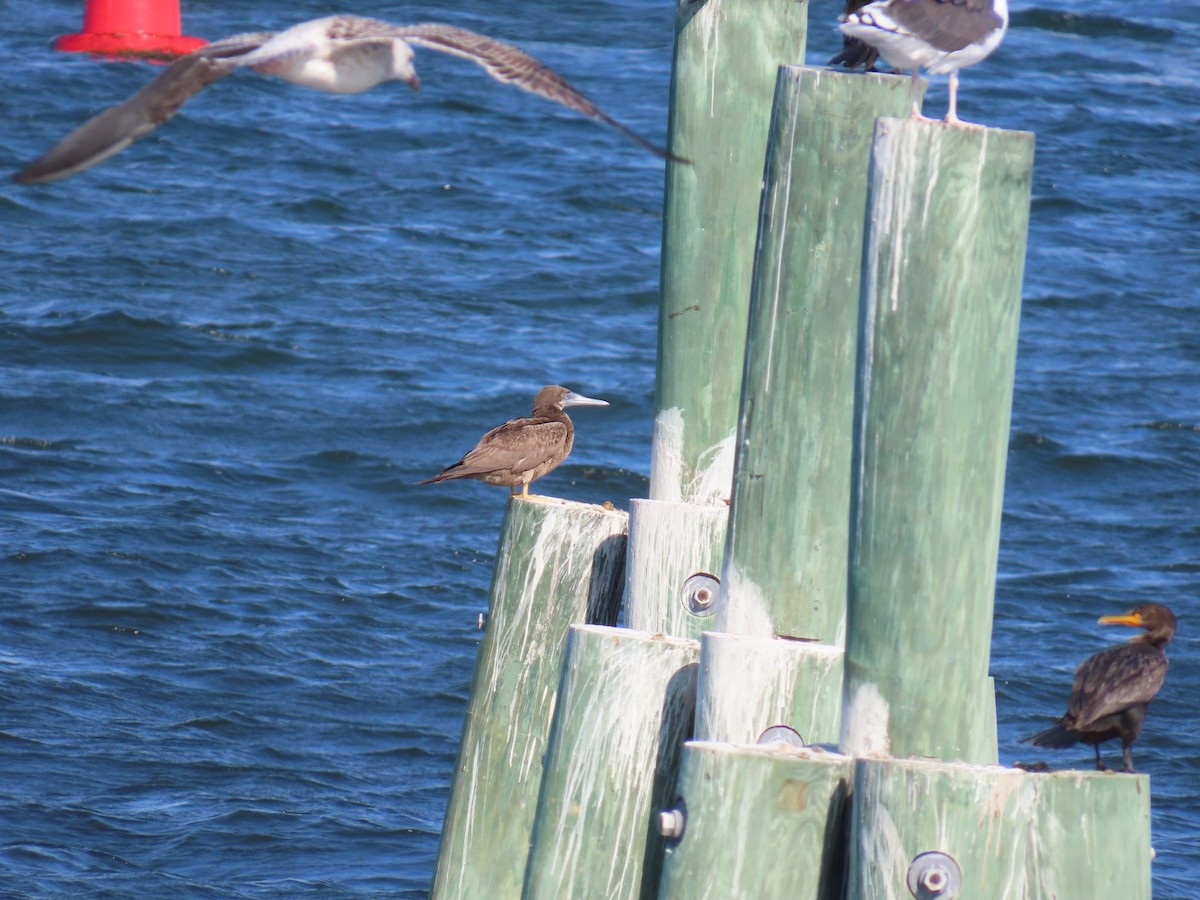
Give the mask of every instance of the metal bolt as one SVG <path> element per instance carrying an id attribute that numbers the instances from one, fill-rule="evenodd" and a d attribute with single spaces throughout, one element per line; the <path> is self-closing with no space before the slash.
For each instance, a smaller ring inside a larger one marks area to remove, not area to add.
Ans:
<path id="1" fill-rule="evenodd" d="M 919 900 L 953 900 L 961 890 L 962 880 L 961 870 L 955 859 L 948 854 L 937 851 L 927 851 L 914 858 L 907 872 L 907 885 L 911 894 Z"/>
<path id="2" fill-rule="evenodd" d="M 930 868 L 924 872 L 921 878 L 921 882 L 922 886 L 931 891 L 938 892 L 944 890 L 949 881 L 949 874 L 940 868 Z"/>
<path id="3" fill-rule="evenodd" d="M 803 738 L 798 731 L 786 725 L 774 725 L 763 731 L 758 737 L 756 743 L 760 745 L 779 743 L 802 748 L 806 746 Z"/>
<path id="4" fill-rule="evenodd" d="M 720 583 L 719 579 L 708 573 L 698 573 L 692 575 L 685 580 L 681 588 L 681 601 L 685 609 L 692 614 L 698 616 L 707 616 L 713 614 L 713 608 L 719 595 Z"/>
<path id="5" fill-rule="evenodd" d="M 677 839 L 683 836 L 686 826 L 686 816 L 683 810 L 678 808 L 659 811 L 658 827 L 659 835 L 669 839 Z"/>

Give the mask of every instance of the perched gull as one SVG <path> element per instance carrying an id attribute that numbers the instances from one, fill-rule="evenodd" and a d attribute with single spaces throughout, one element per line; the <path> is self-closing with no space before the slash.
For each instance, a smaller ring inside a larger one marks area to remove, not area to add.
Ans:
<path id="1" fill-rule="evenodd" d="M 509 487 L 512 497 L 517 495 L 516 487 L 520 486 L 522 498 L 529 499 L 528 485 L 557 467 L 571 452 L 574 439 L 573 424 L 563 409 L 573 406 L 608 406 L 607 401 L 588 398 L 560 386 L 544 386 L 535 397 L 531 416 L 511 420 L 487 432 L 475 447 L 458 462 L 421 484 L 464 478 L 473 478 L 491 484 Z"/>
<path id="2" fill-rule="evenodd" d="M 855 11 L 847 11 L 840 19 L 840 27 L 844 34 L 872 46 L 895 68 L 912 71 L 913 118 L 924 119 L 919 110 L 918 91 L 918 72 L 922 67 L 932 74 L 949 74 L 949 104 L 945 122 L 964 125 L 956 114 L 958 69 L 976 64 L 993 52 L 1004 37 L 1009 19 L 1007 0 L 876 0 Z"/>
<path id="3" fill-rule="evenodd" d="M 645 140 L 599 108 L 552 69 L 512 45 L 461 28 L 435 23 L 400 25 L 354 15 L 336 15 L 300 23 L 284 31 L 241 34 L 216 41 L 173 62 L 164 72 L 129 98 L 90 119 L 12 178 L 19 183 L 41 183 L 63 178 L 89 168 L 111 156 L 171 118 L 188 99 L 207 86 L 243 67 L 317 90 L 335 93 L 360 93 L 388 80 L 404 81 L 416 90 L 420 83 L 414 67 L 412 45 L 433 49 L 474 61 L 497 80 L 541 96 L 606 123 L 659 156 L 681 161 Z"/>

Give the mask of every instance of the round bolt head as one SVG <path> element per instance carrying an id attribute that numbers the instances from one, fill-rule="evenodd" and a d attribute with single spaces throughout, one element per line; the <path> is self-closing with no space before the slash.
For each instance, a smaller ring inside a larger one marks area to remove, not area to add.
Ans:
<path id="1" fill-rule="evenodd" d="M 682 810 L 675 808 L 660 811 L 658 815 L 658 830 L 660 835 L 669 839 L 677 839 L 682 837 L 686 827 L 686 818 Z"/>
<path id="2" fill-rule="evenodd" d="M 719 595 L 720 587 L 720 580 L 711 574 L 703 573 L 698 573 L 690 576 L 685 580 L 680 590 L 680 600 L 685 609 L 691 614 L 700 617 L 712 616 L 715 612 L 714 607 Z"/>
<path id="3" fill-rule="evenodd" d="M 763 731 L 756 740 L 757 745 L 784 744 L 800 748 L 807 746 L 802 736 L 799 732 L 787 725 L 774 725 Z"/>
<path id="4" fill-rule="evenodd" d="M 955 859 L 948 854 L 938 851 L 928 851 L 915 856 L 907 872 L 907 885 L 910 892 L 917 900 L 952 900 L 958 895 L 962 885 L 961 869 Z"/>

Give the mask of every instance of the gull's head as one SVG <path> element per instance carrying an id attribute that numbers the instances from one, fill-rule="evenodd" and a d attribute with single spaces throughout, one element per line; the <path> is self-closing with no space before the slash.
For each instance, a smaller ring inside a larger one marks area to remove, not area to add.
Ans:
<path id="1" fill-rule="evenodd" d="M 405 82 L 415 91 L 419 90 L 420 80 L 416 72 L 414 64 L 414 53 L 412 47 L 406 42 L 397 38 L 392 41 L 392 65 L 390 80 L 397 80 Z"/>

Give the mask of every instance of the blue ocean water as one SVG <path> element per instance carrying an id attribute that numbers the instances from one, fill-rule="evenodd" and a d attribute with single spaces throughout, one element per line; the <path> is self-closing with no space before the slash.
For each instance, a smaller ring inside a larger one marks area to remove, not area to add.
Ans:
<path id="1" fill-rule="evenodd" d="M 414 486 L 460 456 L 489 425 L 525 411 L 537 386 L 558 381 L 613 404 L 577 412 L 577 450 L 541 489 L 592 503 L 646 496 L 654 377 L 663 164 L 616 133 L 485 78 L 469 63 L 419 51 L 421 93 L 394 84 L 353 98 L 322 95 L 247 74 L 214 85 L 161 130 L 92 172 L 45 188 L 0 183 L 0 572 L 0 897 L 423 897 L 428 889 L 506 492 L 476 483 Z M 963 74 L 959 113 L 968 119 L 1037 132 L 1038 148 L 993 643 L 1002 759 L 1029 759 L 1019 740 L 1063 711 L 1074 665 L 1116 636 L 1094 619 L 1147 599 L 1166 600 L 1182 619 L 1169 677 L 1134 757 L 1152 775 L 1156 897 L 1200 896 L 1197 614 L 1200 589 L 1200 48 L 1200 13 L 1190 0 L 1135 6 L 1113 0 L 1018 3 L 1008 38 L 992 59 Z M 578 5 L 510 0 L 394 6 L 366 1 L 351 11 L 401 21 L 446 21 L 515 41 L 556 67 L 615 116 L 657 142 L 664 139 L 674 7 L 624 0 Z M 0 169 L 14 170 L 91 113 L 132 92 L 152 75 L 149 65 L 103 62 L 51 52 L 50 37 L 79 29 L 78 2 L 3 5 Z M 344 9 L 306 0 L 240 6 L 184 0 L 185 31 L 207 37 L 279 27 Z M 837 0 L 814 0 L 808 62 L 823 62 L 835 51 Z M 1091 749 L 1048 757 L 1053 764 L 1088 766 Z M 927 109 L 944 108 L 945 80 L 935 81 Z"/>

